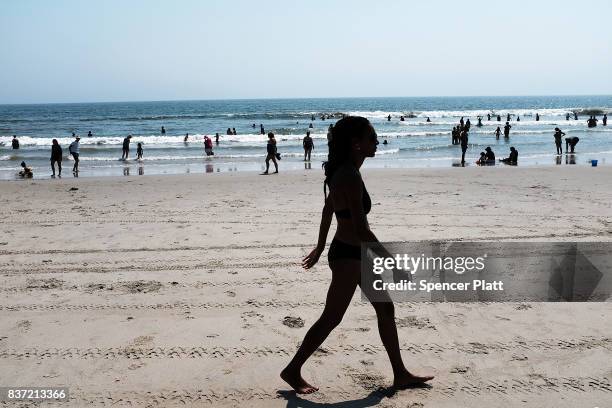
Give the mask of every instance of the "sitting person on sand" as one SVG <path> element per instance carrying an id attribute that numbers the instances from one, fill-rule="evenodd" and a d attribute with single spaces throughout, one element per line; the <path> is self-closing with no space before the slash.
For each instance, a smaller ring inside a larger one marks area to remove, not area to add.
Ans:
<path id="1" fill-rule="evenodd" d="M 31 178 L 33 177 L 33 173 L 31 168 L 26 166 L 26 164 L 23 160 L 21 163 L 22 170 L 20 171 L 19 172 L 19 176 L 23 178 Z"/>
<path id="2" fill-rule="evenodd" d="M 518 152 L 514 147 L 510 147 L 510 152 L 509 157 L 501 159 L 500 161 L 507 164 L 512 165 L 517 165 L 518 159 Z"/>
<path id="3" fill-rule="evenodd" d="M 479 159 L 476 162 L 477 165 L 485 165 L 486 163 L 486 153 L 481 151 Z"/>

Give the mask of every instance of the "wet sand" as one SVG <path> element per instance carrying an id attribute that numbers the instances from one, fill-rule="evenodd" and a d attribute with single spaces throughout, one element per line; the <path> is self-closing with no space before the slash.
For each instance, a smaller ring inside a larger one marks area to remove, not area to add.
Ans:
<path id="1" fill-rule="evenodd" d="M 323 196 L 319 169 L 262 176 L 253 173 L 93 178 L 0 182 L 0 203 L 4 209 L 0 229 L 0 386 L 69 386 L 72 400 L 56 406 L 202 406 L 311 407 L 323 406 L 440 407 L 473 406 L 542 407 L 606 406 L 612 398 L 612 303 L 396 304 L 400 341 L 407 366 L 418 373 L 435 373 L 431 388 L 391 392 L 391 369 L 378 335 L 374 310 L 356 294 L 344 320 L 303 369 L 304 376 L 322 389 L 314 395 L 296 397 L 278 375 L 322 309 L 330 276 L 325 254 L 314 270 L 302 271 L 298 264 L 316 242 Z M 364 170 L 364 178 L 374 203 L 369 218 L 373 231 L 384 241 L 434 239 L 568 241 L 612 241 L 612 168 L 566 167 L 553 168 L 483 168 Z"/>

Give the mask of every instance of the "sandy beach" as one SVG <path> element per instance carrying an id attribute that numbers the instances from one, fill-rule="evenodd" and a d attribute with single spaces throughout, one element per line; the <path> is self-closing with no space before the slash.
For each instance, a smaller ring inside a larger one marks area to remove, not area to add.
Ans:
<path id="1" fill-rule="evenodd" d="M 375 310 L 357 294 L 343 321 L 303 369 L 303 375 L 321 389 L 313 395 L 297 397 L 278 376 L 321 311 L 331 275 L 325 254 L 310 272 L 300 269 L 300 260 L 315 246 L 323 199 L 322 172 L 317 169 L 282 173 L 264 177 L 253 173 L 235 173 L 0 181 L 0 203 L 3 209 L 0 239 L 0 384 L 7 386 L 68 386 L 71 401 L 41 406 L 126 406 L 381 407 L 605 407 L 612 402 L 612 303 L 397 303 L 397 322 L 404 359 L 410 370 L 435 374 L 431 388 L 391 392 L 391 368 L 377 332 Z M 368 220 L 381 241 L 452 240 L 612 241 L 612 167 L 563 166 L 534 168 L 488 167 L 421 169 L 374 169 L 362 171 L 374 204 Z"/>

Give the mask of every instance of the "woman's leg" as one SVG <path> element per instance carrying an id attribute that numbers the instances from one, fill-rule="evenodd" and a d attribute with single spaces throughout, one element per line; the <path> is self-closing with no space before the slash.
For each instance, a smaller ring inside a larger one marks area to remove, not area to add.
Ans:
<path id="1" fill-rule="evenodd" d="M 372 301 L 371 292 L 372 289 L 365 288 L 359 284 L 363 292 L 368 298 L 375 310 L 377 317 L 379 334 L 389 358 L 392 368 L 394 376 L 394 386 L 399 387 L 404 387 L 414 385 L 421 384 L 434 378 L 433 376 L 416 376 L 412 374 L 406 369 L 402 359 L 395 320 L 394 309 L 394 305 L 388 293 L 376 293 L 376 301 Z"/>
<path id="2" fill-rule="evenodd" d="M 310 393 L 318 390 L 306 382 L 301 376 L 301 368 L 306 361 L 326 339 L 330 333 L 341 321 L 345 312 L 349 305 L 358 283 L 360 271 L 360 262 L 355 260 L 336 260 L 329 264 L 332 270 L 332 281 L 329 288 L 324 309 L 320 317 L 308 331 L 295 356 L 281 373 L 281 377 L 299 393 Z"/>
<path id="3" fill-rule="evenodd" d="M 51 161 L 52 175 L 53 176 L 55 176 L 55 162 L 53 161 Z"/>
<path id="4" fill-rule="evenodd" d="M 265 160 L 266 166 L 265 174 L 266 173 L 268 173 L 269 169 L 269 162 L 270 158 L 269 155 L 268 155 Z"/>
<path id="5" fill-rule="evenodd" d="M 62 165 L 61 161 L 57 161 L 58 168 L 59 172 L 58 170 L 58 175 L 61 176 L 62 169 Z"/>
<path id="6" fill-rule="evenodd" d="M 273 156 L 272 159 L 273 163 L 275 167 L 275 172 L 278 173 L 278 164 L 276 159 L 277 158 Z"/>

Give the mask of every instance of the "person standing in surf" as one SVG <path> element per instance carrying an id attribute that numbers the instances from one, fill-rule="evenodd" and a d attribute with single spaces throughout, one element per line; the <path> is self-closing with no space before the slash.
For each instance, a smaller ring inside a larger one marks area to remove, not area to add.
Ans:
<path id="1" fill-rule="evenodd" d="M 324 309 L 320 317 L 309 330 L 294 357 L 282 371 L 280 375 L 297 393 L 308 394 L 319 390 L 302 379 L 301 370 L 303 365 L 341 321 L 350 303 L 357 286 L 361 286 L 361 243 L 379 243 L 378 239 L 371 230 L 368 223 L 367 216 L 371 208 L 371 200 L 363 182 L 359 169 L 367 157 L 374 157 L 378 143 L 376 132 L 367 118 L 347 116 L 336 123 L 330 135 L 328 161 L 324 164 L 325 176 L 324 187 L 329 187 L 330 193 L 325 198 L 317 245 L 302 261 L 303 269 L 310 269 L 317 263 L 325 247 L 326 240 L 334 212 L 337 220 L 337 230 L 328 252 L 328 259 L 332 277 Z M 394 315 L 394 306 L 387 294 L 387 302 L 371 302 L 377 315 L 379 332 L 392 366 L 394 377 L 394 386 L 398 388 L 420 385 L 432 379 L 432 376 L 416 376 L 409 372 L 402 361 Z"/>

